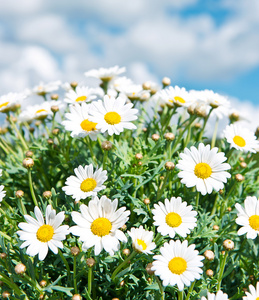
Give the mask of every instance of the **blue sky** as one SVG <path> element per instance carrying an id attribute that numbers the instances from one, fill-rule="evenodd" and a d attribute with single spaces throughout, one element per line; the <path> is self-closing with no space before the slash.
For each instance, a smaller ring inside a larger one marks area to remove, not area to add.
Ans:
<path id="1" fill-rule="evenodd" d="M 259 105 L 259 0 L 253 0 L 143 0 L 124 1 L 120 0 L 77 0 L 73 1 L 27 0 L 0 0 L 0 94 L 32 87 L 42 81 L 46 82 L 59 79 L 65 82 L 74 80 L 85 83 L 83 73 L 91 68 L 110 67 L 115 65 L 126 66 L 127 70 L 126 75 L 139 83 L 148 80 L 160 82 L 164 76 L 171 77 L 172 83 L 191 89 L 210 89 L 237 98 L 240 102 L 249 101 L 255 105 Z"/>

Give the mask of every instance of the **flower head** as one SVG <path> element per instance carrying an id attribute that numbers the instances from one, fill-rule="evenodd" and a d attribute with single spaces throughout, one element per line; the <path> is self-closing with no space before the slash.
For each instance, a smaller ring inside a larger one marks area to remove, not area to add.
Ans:
<path id="1" fill-rule="evenodd" d="M 81 204 L 80 209 L 81 213 L 77 212 L 72 212 L 72 219 L 77 225 L 70 228 L 71 233 L 80 237 L 79 240 L 83 242 L 82 249 L 86 250 L 94 246 L 95 255 L 98 255 L 103 249 L 111 255 L 119 249 L 119 240 L 124 242 L 128 241 L 125 235 L 119 228 L 121 227 L 127 222 L 130 211 L 126 211 L 126 207 L 122 207 L 117 210 L 118 200 L 116 199 L 112 201 L 103 195 L 100 199 L 96 197 L 92 200 L 90 200 L 88 206 Z"/>
<path id="2" fill-rule="evenodd" d="M 138 228 L 131 228 L 131 230 L 127 232 L 131 238 L 133 243 L 133 247 L 134 247 L 136 251 L 141 252 L 147 254 L 152 254 L 152 250 L 155 249 L 156 245 L 153 241 L 152 243 L 153 237 L 153 232 L 145 230 L 142 225 Z"/>
<path id="3" fill-rule="evenodd" d="M 197 211 L 192 211 L 192 205 L 187 206 L 187 202 L 182 202 L 181 197 L 172 197 L 170 200 L 166 199 L 164 204 L 160 202 L 154 205 L 155 209 L 151 210 L 154 216 L 155 223 L 154 221 L 154 226 L 158 226 L 158 231 L 164 236 L 168 234 L 170 238 L 174 238 L 176 233 L 182 237 L 186 237 L 190 233 L 190 229 L 193 229 L 196 225 L 196 220 L 195 216 L 197 215 Z"/>
<path id="4" fill-rule="evenodd" d="M 47 83 L 40 82 L 39 85 L 35 86 L 32 90 L 32 93 L 35 94 L 42 96 L 46 95 L 48 93 L 55 91 L 59 89 L 59 86 L 63 83 L 59 80 L 57 81 L 55 81 Z"/>
<path id="5" fill-rule="evenodd" d="M 65 212 L 59 212 L 56 216 L 56 211 L 52 209 L 49 204 L 46 209 L 46 223 L 45 223 L 43 215 L 38 206 L 35 207 L 34 212 L 36 219 L 35 219 L 28 215 L 23 215 L 27 223 L 23 222 L 18 224 L 18 227 L 23 230 L 17 231 L 17 233 L 22 241 L 26 241 L 19 247 L 21 248 L 28 247 L 26 253 L 31 256 L 35 256 L 37 253 L 40 260 L 44 260 L 47 254 L 49 249 L 56 254 L 58 253 L 58 248 L 63 248 L 63 245 L 61 241 L 65 239 L 67 234 L 69 234 L 69 229 L 68 225 L 64 225 L 60 226 L 63 221 L 65 217 Z"/>
<path id="6" fill-rule="evenodd" d="M 103 134 L 106 130 L 110 136 L 114 134 L 118 135 L 123 132 L 124 128 L 129 129 L 136 129 L 136 126 L 130 122 L 137 119 L 136 115 L 138 111 L 137 109 L 133 109 L 133 104 L 131 103 L 125 104 L 126 100 L 120 97 L 116 98 L 112 97 L 108 97 L 106 94 L 103 101 L 100 100 L 93 102 L 91 108 L 89 112 L 90 115 L 89 120 L 93 122 L 97 123 L 96 128 L 99 129 Z"/>
<path id="7" fill-rule="evenodd" d="M 68 103 L 74 104 L 79 103 L 89 102 L 96 98 L 96 95 L 93 94 L 95 90 L 95 89 L 90 88 L 82 86 L 83 87 L 77 86 L 75 90 L 71 89 L 65 94 L 65 98 L 64 101 Z"/>
<path id="8" fill-rule="evenodd" d="M 16 106 L 21 104 L 22 100 L 24 100 L 27 96 L 26 92 L 22 93 L 9 93 L 0 97 L 0 112 L 4 113 L 7 112 L 14 110 L 16 107 Z"/>
<path id="9" fill-rule="evenodd" d="M 211 293 L 208 292 L 207 298 L 203 296 L 201 299 L 202 300 L 228 300 L 228 295 L 224 293 L 220 290 L 215 294 Z"/>
<path id="10" fill-rule="evenodd" d="M 171 86 L 158 92 L 158 96 L 161 101 L 162 99 L 162 102 L 170 106 L 180 106 L 187 107 L 193 103 L 193 101 L 189 94 L 185 89 L 186 88 L 181 88 L 177 86 L 173 87 Z"/>
<path id="11" fill-rule="evenodd" d="M 153 265 L 151 269 L 156 272 L 154 274 L 160 277 L 164 286 L 170 285 L 172 286 L 177 284 L 179 290 L 181 291 L 184 289 L 184 285 L 188 286 L 196 279 L 200 279 L 200 275 L 202 271 L 201 267 L 204 265 L 201 261 L 205 257 L 198 255 L 198 250 L 194 250 L 196 246 L 193 244 L 189 246 L 186 240 L 181 243 L 179 240 L 175 241 L 171 240 L 169 243 L 165 243 L 163 247 L 161 247 L 160 251 L 161 255 L 155 255 Z"/>
<path id="12" fill-rule="evenodd" d="M 3 185 L 0 185 L 0 203 L 2 201 L 6 194 L 6 190 L 5 192 L 4 187 Z"/>
<path id="13" fill-rule="evenodd" d="M 125 72 L 126 71 L 125 67 L 119 68 L 120 67 L 116 65 L 116 66 L 109 68 L 105 68 L 93 69 L 86 72 L 83 74 L 87 77 L 92 77 L 101 79 L 103 81 L 110 81 L 119 75 Z"/>
<path id="14" fill-rule="evenodd" d="M 182 171 L 178 173 L 178 177 L 181 178 L 181 183 L 184 183 L 187 187 L 191 187 L 196 186 L 197 190 L 203 195 L 212 193 L 212 190 L 218 191 L 224 187 L 223 183 L 227 183 L 227 178 L 231 178 L 231 175 L 225 171 L 231 168 L 228 163 L 223 163 L 227 159 L 222 151 L 217 154 L 218 148 L 216 147 L 210 149 L 210 145 L 206 145 L 206 147 L 203 143 L 199 143 L 198 149 L 193 146 L 189 149 L 185 148 L 183 153 L 180 154 L 181 159 L 176 166 Z"/>
<path id="15" fill-rule="evenodd" d="M 255 153 L 256 152 L 256 148 L 259 148 L 259 142 L 256 138 L 255 134 L 251 131 L 248 129 L 235 124 L 231 124 L 226 127 L 226 128 L 223 133 L 229 144 L 230 142 L 230 147 L 232 148 L 233 147 L 238 150 L 246 152 L 251 152 Z"/>
<path id="16" fill-rule="evenodd" d="M 259 282 L 257 282 L 256 287 L 256 289 L 253 285 L 249 285 L 250 294 L 249 292 L 245 292 L 246 294 L 247 295 L 243 297 L 243 300 L 257 300 L 259 297 Z"/>
<path id="17" fill-rule="evenodd" d="M 84 199 L 90 196 L 95 196 L 100 190 L 105 189 L 105 185 L 101 185 L 107 180 L 107 171 L 100 168 L 94 172 L 92 164 L 84 166 L 79 165 L 79 167 L 74 169 L 76 176 L 73 175 L 67 178 L 65 183 L 66 185 L 62 189 L 67 195 L 71 195 L 74 200 L 78 201 Z"/>
<path id="18" fill-rule="evenodd" d="M 236 222 L 237 224 L 243 226 L 237 231 L 238 235 L 240 235 L 247 234 L 247 238 L 254 239 L 256 238 L 259 233 L 259 200 L 254 196 L 247 196 L 244 202 L 244 209 L 238 202 L 235 206 L 238 212 Z"/>

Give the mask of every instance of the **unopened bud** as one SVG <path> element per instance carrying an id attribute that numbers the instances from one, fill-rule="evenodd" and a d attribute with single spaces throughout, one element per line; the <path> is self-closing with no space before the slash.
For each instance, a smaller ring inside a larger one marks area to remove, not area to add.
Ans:
<path id="1" fill-rule="evenodd" d="M 249 275 L 249 280 L 252 281 L 255 279 L 254 275 Z"/>
<path id="2" fill-rule="evenodd" d="M 75 81 L 74 81 L 70 83 L 70 85 L 74 90 L 77 86 L 79 84 Z"/>
<path id="3" fill-rule="evenodd" d="M 238 121 L 239 121 L 240 117 L 239 113 L 238 112 L 234 112 L 230 114 L 229 117 L 229 118 L 232 123 Z"/>
<path id="4" fill-rule="evenodd" d="M 145 198 L 143 201 L 145 205 L 149 205 L 150 203 L 150 199 L 149 198 Z"/>
<path id="5" fill-rule="evenodd" d="M 122 280 L 119 285 L 121 286 L 119 287 L 121 287 L 125 286 L 125 282 L 126 281 Z"/>
<path id="6" fill-rule="evenodd" d="M 244 162 L 241 162 L 240 165 L 242 168 L 246 168 L 247 166 L 248 165 Z"/>
<path id="7" fill-rule="evenodd" d="M 73 246 L 73 248 L 72 246 L 70 250 L 72 255 L 74 256 L 78 256 L 80 254 L 80 250 L 79 247 L 75 246 Z"/>
<path id="8" fill-rule="evenodd" d="M 50 191 L 44 191 L 43 194 L 43 198 L 48 199 L 50 199 L 52 196 L 52 192 Z"/>
<path id="9" fill-rule="evenodd" d="M 111 142 L 109 141 L 104 141 L 103 143 L 102 141 L 101 148 L 106 151 L 107 151 L 111 150 L 113 146 Z"/>
<path id="10" fill-rule="evenodd" d="M 4 291 L 2 294 L 3 299 L 5 299 L 9 298 L 11 294 L 7 291 Z"/>
<path id="11" fill-rule="evenodd" d="M 72 300 L 81 300 L 82 298 L 80 294 L 75 294 L 72 296 Z"/>
<path id="12" fill-rule="evenodd" d="M 219 191 L 220 196 L 221 195 L 225 192 L 221 189 Z"/>
<path id="13" fill-rule="evenodd" d="M 51 110 L 53 113 L 57 113 L 59 111 L 59 107 L 57 105 L 53 105 L 52 107 L 51 105 Z"/>
<path id="14" fill-rule="evenodd" d="M 7 255 L 6 253 L 1 253 L 0 255 L 1 259 L 6 259 Z"/>
<path id="15" fill-rule="evenodd" d="M 164 176 L 160 176 L 159 180 L 160 179 L 162 181 L 166 178 Z"/>
<path id="16" fill-rule="evenodd" d="M 94 258 L 89 258 L 86 260 L 86 264 L 91 268 L 95 265 L 96 262 Z"/>
<path id="17" fill-rule="evenodd" d="M 231 212 L 232 210 L 231 206 L 230 208 L 229 206 L 227 209 L 228 212 Z"/>
<path id="18" fill-rule="evenodd" d="M 166 77 L 165 76 L 162 80 L 162 83 L 164 87 L 167 86 L 168 86 L 172 83 L 171 82 L 170 78 Z"/>
<path id="19" fill-rule="evenodd" d="M 205 258 L 210 261 L 214 260 L 215 256 L 214 252 L 210 250 L 206 250 L 204 253 Z"/>
<path id="20" fill-rule="evenodd" d="M 194 126 L 195 128 L 200 129 L 201 127 L 201 123 L 195 123 Z"/>
<path id="21" fill-rule="evenodd" d="M 205 118 L 207 116 L 206 107 L 205 105 L 199 105 L 195 107 L 194 112 L 197 116 Z"/>
<path id="22" fill-rule="evenodd" d="M 217 225 L 213 225 L 213 230 L 219 230 L 219 226 Z"/>
<path id="23" fill-rule="evenodd" d="M 141 153 L 137 153 L 135 156 L 136 159 L 139 160 L 143 159 L 143 155 Z"/>
<path id="24" fill-rule="evenodd" d="M 127 225 L 125 224 L 123 224 L 120 229 L 123 231 L 126 231 L 127 229 Z"/>
<path id="25" fill-rule="evenodd" d="M 244 157 L 240 156 L 242 157 L 239 157 L 239 161 L 242 162 L 245 160 Z"/>
<path id="26" fill-rule="evenodd" d="M 40 284 L 41 287 L 45 287 L 47 285 L 47 281 L 45 280 L 41 280 L 39 284 Z"/>
<path id="27" fill-rule="evenodd" d="M 40 126 L 42 122 L 40 120 L 36 120 L 38 121 L 35 121 L 35 126 L 38 127 Z"/>
<path id="28" fill-rule="evenodd" d="M 125 256 L 129 256 L 130 255 L 130 251 L 127 247 L 125 250 L 124 248 L 122 252 Z"/>
<path id="29" fill-rule="evenodd" d="M 26 157 L 23 161 L 23 167 L 27 168 L 28 169 L 32 168 L 34 164 L 34 160 L 32 158 L 28 157 Z"/>
<path id="30" fill-rule="evenodd" d="M 56 136 L 57 135 L 58 135 L 60 130 L 57 128 L 55 128 L 52 130 L 52 134 Z"/>
<path id="31" fill-rule="evenodd" d="M 214 274 L 213 270 L 209 269 L 207 270 L 206 271 L 206 275 L 210 277 L 212 277 Z"/>
<path id="32" fill-rule="evenodd" d="M 145 269 L 146 269 L 147 274 L 149 275 L 153 275 L 155 273 L 153 272 L 155 271 L 151 270 L 152 266 L 152 263 L 148 263 Z"/>
<path id="33" fill-rule="evenodd" d="M 139 166 L 142 166 L 143 163 L 140 161 L 138 163 Z"/>
<path id="34" fill-rule="evenodd" d="M 173 141 L 175 139 L 175 135 L 173 133 L 169 132 L 164 134 L 164 138 L 169 141 Z"/>
<path id="35" fill-rule="evenodd" d="M 47 142 L 49 145 L 53 145 L 54 144 L 54 140 L 50 138 L 48 140 L 47 138 Z"/>
<path id="36" fill-rule="evenodd" d="M 160 136 L 158 134 L 154 134 L 151 136 L 152 140 L 157 141 L 159 140 Z"/>
<path id="37" fill-rule="evenodd" d="M 22 198 L 24 196 L 24 192 L 22 190 L 18 190 L 17 192 L 16 190 L 15 196 L 18 198 Z"/>
<path id="38" fill-rule="evenodd" d="M 57 94 L 52 94 L 51 97 L 52 100 L 58 100 L 59 99 L 59 95 Z"/>
<path id="39" fill-rule="evenodd" d="M 235 178 L 237 182 L 241 182 L 245 180 L 245 177 L 241 174 L 237 174 L 236 173 Z"/>
<path id="40" fill-rule="evenodd" d="M 21 275 L 25 273 L 26 271 L 26 266 L 22 263 L 20 263 L 16 265 L 15 268 L 15 273 L 19 275 Z"/>
<path id="41" fill-rule="evenodd" d="M 118 298 L 112 298 L 112 300 L 121 300 Z"/>
<path id="42" fill-rule="evenodd" d="M 234 248 L 234 242 L 232 240 L 228 239 L 223 242 L 223 247 L 227 250 L 233 250 Z"/>
<path id="43" fill-rule="evenodd" d="M 143 132 L 147 132 L 147 128 L 144 127 L 142 130 Z"/>
<path id="44" fill-rule="evenodd" d="M 166 162 L 165 164 L 165 168 L 168 170 L 173 170 L 175 168 L 175 164 L 174 163 L 169 161 L 170 162 Z"/>
<path id="45" fill-rule="evenodd" d="M 40 294 L 39 299 L 42 300 L 46 297 L 45 296 L 44 294 Z"/>
<path id="46" fill-rule="evenodd" d="M 35 129 L 34 127 L 30 127 L 29 130 L 30 133 L 32 133 L 36 130 Z"/>
<path id="47" fill-rule="evenodd" d="M 144 82 L 142 85 L 143 90 L 150 90 L 151 89 L 151 85 L 150 82 Z"/>
<path id="48" fill-rule="evenodd" d="M 32 157 L 34 153 L 30 150 L 28 150 L 25 154 L 26 157 Z"/>

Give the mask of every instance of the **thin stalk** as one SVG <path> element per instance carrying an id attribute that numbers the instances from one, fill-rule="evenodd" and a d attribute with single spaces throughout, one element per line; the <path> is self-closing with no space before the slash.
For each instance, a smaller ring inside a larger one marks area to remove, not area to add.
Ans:
<path id="1" fill-rule="evenodd" d="M 77 286 L 76 277 L 76 256 L 74 256 L 73 261 L 73 278 L 74 288 L 75 294 L 78 294 Z"/>
<path id="2" fill-rule="evenodd" d="M 11 125 L 17 134 L 19 139 L 20 139 L 21 142 L 24 149 L 27 150 L 29 149 L 25 140 L 18 129 L 16 125 L 13 121 L 11 117 L 10 115 L 8 119 Z"/>
<path id="3" fill-rule="evenodd" d="M 25 295 L 25 300 L 29 300 L 29 299 L 24 291 L 14 283 L 4 274 L 2 273 L 0 273 L 0 280 L 3 282 L 14 291 L 14 293 L 18 295 L 18 296 Z"/>
<path id="4" fill-rule="evenodd" d="M 161 282 L 157 276 L 155 276 L 156 282 L 158 283 L 159 289 L 161 296 L 161 300 L 164 300 L 165 298 L 164 289 L 161 283 Z"/>
<path id="5" fill-rule="evenodd" d="M 209 118 L 213 109 L 214 108 L 211 108 L 208 114 L 204 119 L 204 121 L 202 129 L 200 133 L 198 141 L 200 141 L 202 138 L 203 134 L 205 130 L 206 125 Z"/>
<path id="6" fill-rule="evenodd" d="M 23 215 L 27 215 L 27 212 L 23 202 L 23 198 L 19 198 L 19 200 L 22 210 Z"/>
<path id="7" fill-rule="evenodd" d="M 62 260 L 65 265 L 67 270 L 67 274 L 68 280 L 69 281 L 71 276 L 71 272 L 67 261 L 60 249 L 58 249 L 58 252 Z"/>
<path id="8" fill-rule="evenodd" d="M 111 277 L 111 278 L 113 282 L 118 272 L 133 258 L 137 253 L 134 249 L 133 252 L 116 268 Z"/>
<path id="9" fill-rule="evenodd" d="M 28 173 L 29 185 L 32 198 L 35 206 L 38 206 L 38 203 L 34 192 L 32 178 L 31 171 L 32 170 L 28 169 Z"/>
<path id="10" fill-rule="evenodd" d="M 11 241 L 11 237 L 9 236 L 5 233 L 1 231 L 0 230 L 0 235 L 7 239 L 7 240 Z"/>
<path id="11" fill-rule="evenodd" d="M 218 196 L 219 198 L 218 193 L 215 198 L 214 205 L 212 209 L 211 214 L 212 216 L 215 212 L 217 207 Z"/>
<path id="12" fill-rule="evenodd" d="M 105 169 L 106 165 L 106 163 L 108 155 L 108 151 L 106 150 L 104 150 L 103 161 L 103 169 Z"/>
<path id="13" fill-rule="evenodd" d="M 198 191 L 196 194 L 196 209 L 198 209 L 199 203 L 199 197 L 200 193 Z"/>
<path id="14" fill-rule="evenodd" d="M 89 267 L 88 274 L 88 292 L 89 296 L 91 296 L 92 286 L 92 276 L 93 272 L 92 271 L 92 267 Z"/>
<path id="15" fill-rule="evenodd" d="M 223 276 L 224 270 L 226 263 L 228 255 L 228 251 L 227 253 L 226 251 L 222 262 L 221 265 L 218 278 L 217 291 L 221 290 L 220 289 Z"/>
<path id="16" fill-rule="evenodd" d="M 218 127 L 219 120 L 217 117 L 216 121 L 213 134 L 211 144 L 211 150 L 215 145 L 217 135 Z"/>
<path id="17" fill-rule="evenodd" d="M 183 300 L 183 293 L 185 292 L 181 291 L 178 291 L 178 300 Z"/>
<path id="18" fill-rule="evenodd" d="M 167 181 L 171 171 L 167 170 L 166 175 L 163 181 L 163 183 L 160 189 L 158 190 L 157 195 L 157 199 L 159 200 L 162 195 L 167 183 Z"/>
<path id="19" fill-rule="evenodd" d="M 190 297 L 193 290 L 195 284 L 195 280 L 194 280 L 191 285 L 188 291 L 188 293 L 185 299 L 185 300 L 189 300 Z"/>

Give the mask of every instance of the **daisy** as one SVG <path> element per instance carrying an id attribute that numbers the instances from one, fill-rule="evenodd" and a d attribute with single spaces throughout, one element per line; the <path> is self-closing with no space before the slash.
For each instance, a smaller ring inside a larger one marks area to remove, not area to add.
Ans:
<path id="1" fill-rule="evenodd" d="M 51 110 L 51 104 L 48 102 L 43 102 L 42 104 L 38 104 L 32 105 L 27 106 L 26 109 L 21 112 L 18 118 L 19 121 L 23 123 L 23 122 L 27 122 L 30 123 L 34 120 L 43 120 L 47 118 L 48 116 L 52 116 L 53 114 Z M 59 101 L 55 101 L 56 106 L 57 105 Z"/>
<path id="2" fill-rule="evenodd" d="M 98 191 L 105 189 L 107 186 L 102 185 L 107 179 L 107 171 L 100 168 L 93 172 L 93 165 L 91 164 L 84 167 L 79 164 L 79 167 L 74 169 L 76 176 L 71 176 L 67 178 L 65 184 L 67 185 L 61 188 L 67 195 L 71 195 L 75 201 L 79 201 L 80 199 L 84 199 L 90 196 L 96 196 Z"/>
<path id="3" fill-rule="evenodd" d="M 161 202 L 154 205 L 155 209 L 151 210 L 154 216 L 155 223 L 154 221 L 154 226 L 158 226 L 158 231 L 164 236 L 168 234 L 170 238 L 174 238 L 176 233 L 182 237 L 186 237 L 190 233 L 190 229 L 192 229 L 197 226 L 196 221 L 198 220 L 194 217 L 197 215 L 197 211 L 192 211 L 192 205 L 187 206 L 187 202 L 182 202 L 181 197 L 172 197 L 171 200 L 165 199 L 165 205 Z"/>
<path id="4" fill-rule="evenodd" d="M 243 226 L 237 231 L 238 235 L 240 235 L 247 234 L 247 238 L 254 239 L 256 238 L 259 233 L 259 200 L 254 196 L 247 196 L 244 202 L 244 210 L 243 208 L 240 204 L 236 203 L 235 206 L 238 212 L 236 222 L 237 224 Z"/>
<path id="5" fill-rule="evenodd" d="M 94 251 L 95 255 L 99 255 L 102 250 L 103 249 L 111 255 L 113 255 L 115 251 L 119 250 L 119 241 L 127 242 L 127 239 L 125 235 L 119 228 L 123 226 L 127 222 L 130 211 L 126 211 L 126 207 L 122 207 L 117 210 L 118 202 L 118 198 L 112 201 L 103 195 L 100 199 L 96 197 L 92 200 L 90 200 L 88 206 L 81 204 L 80 209 L 81 213 L 77 212 L 72 212 L 72 219 L 78 225 L 70 227 L 70 232 L 75 235 L 80 237 L 79 240 L 83 242 L 82 249 L 85 251 L 94 246 Z"/>
<path id="6" fill-rule="evenodd" d="M 144 101 L 150 98 L 150 92 L 146 90 L 143 90 L 143 89 L 142 85 L 130 84 L 132 85 L 122 86 L 121 88 L 121 92 L 120 96 L 122 94 L 126 95 L 127 98 L 132 101 L 136 100 L 143 101 Z"/>
<path id="7" fill-rule="evenodd" d="M 259 148 L 259 142 L 253 132 L 248 129 L 235 124 L 232 124 L 227 126 L 223 133 L 229 144 L 230 142 L 230 148 L 234 147 L 235 149 L 240 150 L 246 152 L 251 152 L 255 153 L 256 152 L 256 148 Z"/>
<path id="8" fill-rule="evenodd" d="M 82 103 L 82 105 L 81 105 L 77 103 L 74 105 L 69 105 L 70 113 L 66 113 L 65 116 L 66 120 L 65 120 L 60 124 L 64 125 L 65 129 L 69 131 L 71 131 L 71 137 L 78 137 L 82 138 L 89 135 L 90 139 L 93 140 L 97 140 L 97 135 L 99 131 L 96 128 L 97 123 L 96 123 L 89 121 L 89 116 L 88 111 L 89 113 L 90 104 Z"/>
<path id="9" fill-rule="evenodd" d="M 65 212 L 59 212 L 56 216 L 56 211 L 50 207 L 52 206 L 48 205 L 46 209 L 46 224 L 44 218 L 38 206 L 34 207 L 34 212 L 36 219 L 33 218 L 29 215 L 23 215 L 27 223 L 23 222 L 18 224 L 18 226 L 21 230 L 17 232 L 21 240 L 26 241 L 19 247 L 22 248 L 27 247 L 26 254 L 34 257 L 37 253 L 40 260 L 44 260 L 47 254 L 49 249 L 56 254 L 58 253 L 58 248 L 63 249 L 63 245 L 61 241 L 65 239 L 67 234 L 69 234 L 69 225 L 64 225 L 60 226 L 63 221 L 65 217 Z"/>
<path id="10" fill-rule="evenodd" d="M 201 299 L 202 300 L 228 300 L 228 295 L 224 293 L 220 290 L 215 294 L 211 293 L 208 292 L 207 298 L 203 296 Z"/>
<path id="11" fill-rule="evenodd" d="M 185 89 L 186 88 L 181 88 L 177 86 L 173 87 L 171 86 L 158 92 L 159 99 L 166 104 L 170 106 L 181 106 L 186 107 L 190 106 L 193 102 L 193 101 L 189 94 Z"/>
<path id="12" fill-rule="evenodd" d="M 119 92 L 123 91 L 126 87 L 131 85 L 133 84 L 132 80 L 124 76 L 120 77 L 118 77 L 114 79 L 111 83 L 112 87 L 118 92 Z"/>
<path id="13" fill-rule="evenodd" d="M 36 94 L 41 96 L 45 96 L 48 93 L 55 91 L 59 89 L 59 86 L 63 83 L 59 80 L 57 81 L 55 81 L 47 83 L 40 82 L 39 85 L 38 85 L 31 89 L 32 94 Z"/>
<path id="14" fill-rule="evenodd" d="M 153 237 L 153 232 L 143 229 L 143 226 L 138 227 L 140 228 L 131 228 L 131 230 L 127 232 L 131 238 L 133 243 L 133 247 L 136 251 L 141 252 L 147 254 L 152 254 L 152 252 L 151 250 L 155 249 L 156 245 L 153 241 L 152 243 Z"/>
<path id="15" fill-rule="evenodd" d="M 77 103 L 89 102 L 96 98 L 96 97 L 97 96 L 93 95 L 94 89 L 86 87 L 81 87 L 77 86 L 75 90 L 72 89 L 68 91 L 65 95 L 65 99 L 64 100 L 65 102 L 74 104 Z"/>
<path id="16" fill-rule="evenodd" d="M 249 292 L 245 292 L 246 294 L 247 295 L 243 297 L 243 300 L 257 300 L 259 297 L 259 282 L 257 282 L 256 286 L 256 290 L 255 287 L 253 285 L 249 285 L 250 294 Z"/>
<path id="17" fill-rule="evenodd" d="M 200 279 L 202 271 L 201 267 L 204 265 L 201 261 L 205 257 L 198 255 L 198 250 L 194 250 L 196 246 L 193 244 L 189 246 L 186 239 L 182 244 L 179 240 L 175 241 L 171 240 L 169 243 L 165 243 L 163 247 L 161 247 L 160 251 L 161 255 L 155 255 L 154 258 L 155 261 L 152 264 L 152 270 L 155 271 L 155 275 L 160 276 L 161 279 L 164 286 L 172 285 L 170 286 L 177 285 L 179 290 L 181 291 L 184 289 L 184 285 L 188 286 L 196 279 Z"/>
<path id="18" fill-rule="evenodd" d="M 189 149 L 185 148 L 183 153 L 180 154 L 181 159 L 176 166 L 178 168 L 183 171 L 178 173 L 178 177 L 181 178 L 181 183 L 185 184 L 188 188 L 191 187 L 196 186 L 197 190 L 203 195 L 212 193 L 213 188 L 216 192 L 217 191 L 224 188 L 223 183 L 227 183 L 227 178 L 230 178 L 232 176 L 226 171 L 232 167 L 227 163 L 222 163 L 227 160 L 224 153 L 222 152 L 217 153 L 218 149 L 217 147 L 210 149 L 210 145 L 206 145 L 206 147 L 203 143 L 199 143 L 198 149 L 193 146 Z"/>
<path id="19" fill-rule="evenodd" d="M 6 194 L 6 191 L 4 191 L 4 187 L 2 184 L 0 187 L 0 203 L 2 201 Z"/>
<path id="20" fill-rule="evenodd" d="M 28 95 L 24 92 L 25 93 L 9 93 L 0 97 L 0 112 L 4 113 L 15 110 L 18 107 L 16 106 L 20 106 L 23 99 L 24 100 L 27 96 Z"/>
<path id="21" fill-rule="evenodd" d="M 93 69 L 83 74 L 87 77 L 92 77 L 101 79 L 103 81 L 108 82 L 110 81 L 122 73 L 123 73 L 127 70 L 126 69 L 125 67 L 119 68 L 120 67 L 116 65 L 116 66 L 109 68 L 105 68 Z"/>
<path id="22" fill-rule="evenodd" d="M 137 109 L 133 109 L 133 104 L 131 103 L 125 104 L 126 100 L 120 97 L 116 98 L 111 96 L 111 97 L 105 95 L 103 101 L 99 100 L 95 102 L 93 102 L 89 113 L 92 116 L 88 119 L 91 121 L 97 123 L 96 128 L 101 130 L 102 134 L 103 133 L 108 130 L 108 134 L 111 135 L 115 134 L 118 135 L 122 132 L 124 128 L 129 129 L 136 129 L 137 127 L 130 122 L 137 119 L 136 115 L 138 111 Z"/>

